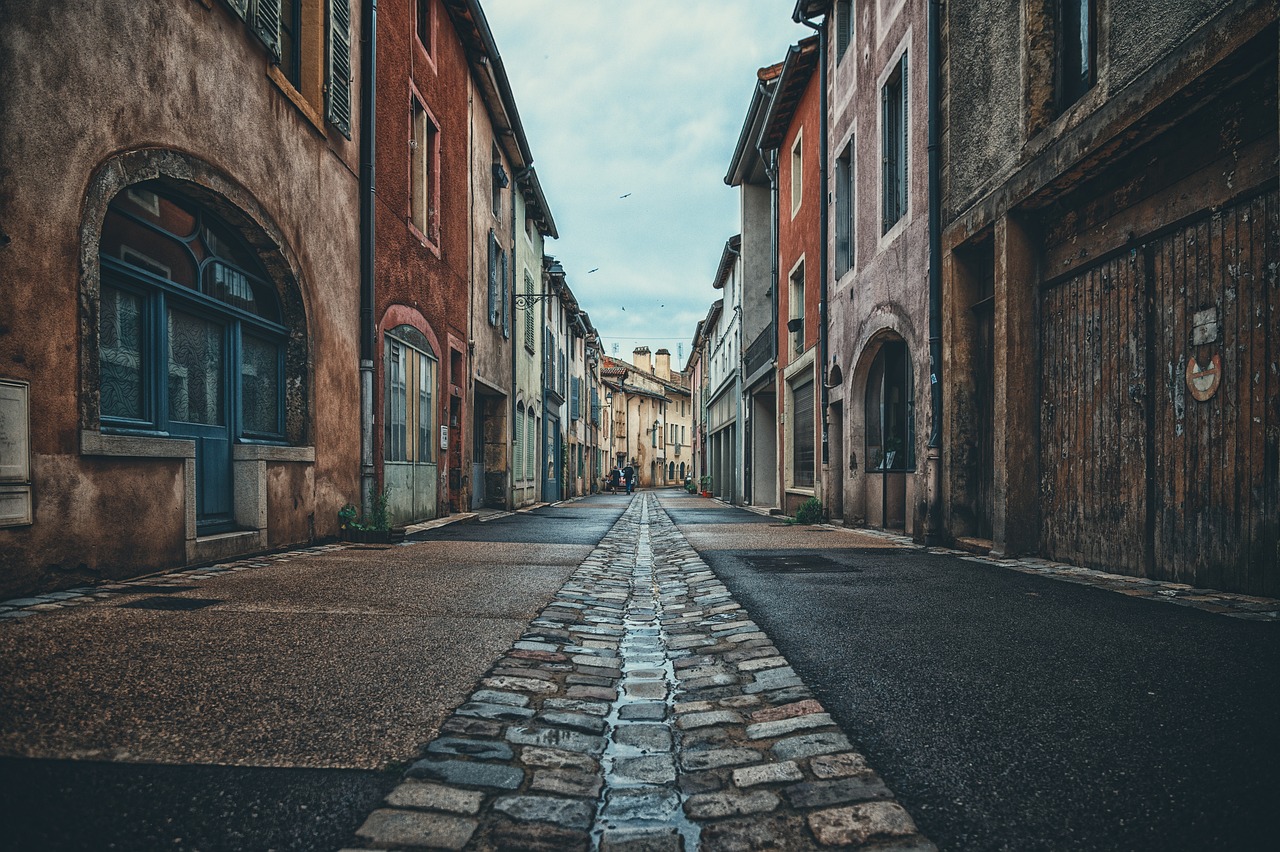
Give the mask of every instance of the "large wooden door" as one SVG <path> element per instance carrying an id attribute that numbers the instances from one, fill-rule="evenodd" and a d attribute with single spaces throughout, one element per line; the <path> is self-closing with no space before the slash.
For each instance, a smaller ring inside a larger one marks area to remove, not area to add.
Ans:
<path id="1" fill-rule="evenodd" d="M 1045 290 L 1040 304 L 1042 548 L 1047 556 L 1075 563 L 1209 587 L 1273 594 L 1280 592 L 1280 298 L 1277 288 L 1277 193 L 1275 189 L 1158 236 L 1079 272 Z M 1217 385 L 1197 400 L 1188 379 L 1189 362 L 1201 387 L 1209 387 L 1216 368 Z"/>

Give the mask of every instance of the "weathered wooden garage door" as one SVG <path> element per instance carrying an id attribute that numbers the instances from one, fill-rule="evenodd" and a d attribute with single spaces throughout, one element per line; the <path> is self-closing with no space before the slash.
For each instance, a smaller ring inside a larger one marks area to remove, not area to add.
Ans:
<path id="1" fill-rule="evenodd" d="M 1218 588 L 1280 595 L 1280 289 L 1277 284 L 1280 241 L 1277 193 L 1273 190 L 1181 228 L 1079 273 L 1044 291 L 1041 316 L 1041 414 L 1042 544 L 1046 556 L 1074 563 Z"/>

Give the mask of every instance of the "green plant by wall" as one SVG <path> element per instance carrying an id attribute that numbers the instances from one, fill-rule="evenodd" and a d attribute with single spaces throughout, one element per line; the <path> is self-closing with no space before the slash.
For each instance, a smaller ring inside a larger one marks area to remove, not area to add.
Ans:
<path id="1" fill-rule="evenodd" d="M 823 522 L 823 507 L 820 501 L 815 498 L 809 498 L 801 503 L 796 512 L 795 519 L 796 523 L 809 525 Z"/>
<path id="2" fill-rule="evenodd" d="M 378 531 L 385 531 L 389 529 L 388 502 L 389 489 L 385 488 L 379 490 L 371 486 L 369 497 L 370 507 L 369 528 Z"/>

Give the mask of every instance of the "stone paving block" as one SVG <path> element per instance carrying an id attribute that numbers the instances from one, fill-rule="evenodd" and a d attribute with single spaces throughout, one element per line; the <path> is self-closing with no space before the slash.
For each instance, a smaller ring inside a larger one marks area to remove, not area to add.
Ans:
<path id="1" fill-rule="evenodd" d="M 566 676 L 566 684 L 571 686 L 580 685 L 603 687 L 607 688 L 612 687 L 616 678 L 593 675 L 586 675 L 577 673 Z"/>
<path id="2" fill-rule="evenodd" d="M 511 747 L 506 743 L 494 741 L 451 737 L 440 737 L 430 743 L 427 749 L 428 754 L 440 754 L 472 757 L 481 760 L 510 760 L 513 755 Z"/>
<path id="3" fill-rule="evenodd" d="M 803 730 L 834 725 L 832 718 L 826 713 L 813 713 L 809 714 L 771 721 L 748 724 L 745 729 L 746 736 L 750 739 L 765 739 L 779 737 L 799 730 Z"/>
<path id="4" fill-rule="evenodd" d="M 428 782 L 406 781 L 393 789 L 386 799 L 387 804 L 396 808 L 425 809 L 455 813 L 465 815 L 477 814 L 484 795 L 480 791 L 464 790 Z"/>
<path id="5" fill-rule="evenodd" d="M 606 829 L 601 835 L 600 852 L 680 852 L 684 849 L 682 837 L 675 828 L 630 828 Z"/>
<path id="6" fill-rule="evenodd" d="M 851 744 L 845 734 L 832 732 L 823 732 L 784 739 L 775 743 L 770 750 L 777 759 L 786 760 L 852 750 Z"/>
<path id="7" fill-rule="evenodd" d="M 847 777 L 870 771 L 864 756 L 855 752 L 849 752 L 844 754 L 824 755 L 811 758 L 809 765 L 810 769 L 817 778 L 824 779 Z"/>
<path id="8" fill-rule="evenodd" d="M 737 709 L 759 706 L 762 702 L 760 697 L 755 695 L 740 695 L 736 696 L 731 696 L 719 700 L 718 704 L 723 707 Z"/>
<path id="9" fill-rule="evenodd" d="M 526 746 L 521 750 L 520 761 L 528 766 L 552 769 L 567 769 L 593 773 L 598 770 L 598 762 L 593 758 L 584 754 L 556 749 Z"/>
<path id="10" fill-rule="evenodd" d="M 728 787 L 729 783 L 725 770 L 703 770 L 705 771 L 692 772 L 684 771 L 677 776 L 677 785 L 686 796 L 705 793 L 722 791 Z"/>
<path id="11" fill-rule="evenodd" d="M 703 712 L 712 710 L 715 705 L 710 702 L 704 701 L 682 701 L 675 704 L 674 709 L 677 714 L 681 714 Z"/>
<path id="12" fill-rule="evenodd" d="M 763 764 L 735 769 L 731 775 L 735 786 L 742 788 L 764 784 L 782 783 L 800 781 L 804 777 L 802 771 L 794 761 L 786 761 L 778 763 Z"/>
<path id="13" fill-rule="evenodd" d="M 534 728 L 526 726 L 516 726 L 508 729 L 506 737 L 509 742 L 520 745 L 559 749 L 597 756 L 604 752 L 606 741 L 601 737 L 577 732 L 551 728 Z"/>
<path id="14" fill-rule="evenodd" d="M 779 690 L 791 687 L 799 687 L 803 685 L 801 679 L 795 676 L 777 680 L 757 681 L 744 687 L 743 691 L 748 694 L 754 694 L 774 690 Z"/>
<path id="15" fill-rule="evenodd" d="M 574 852 L 589 849 L 590 838 L 587 832 L 558 826 L 548 823 L 518 821 L 505 819 L 499 814 L 496 818 L 502 822 L 493 828 L 487 848 L 525 852 Z"/>
<path id="16" fill-rule="evenodd" d="M 469 698 L 469 702 L 504 705 L 518 707 L 527 707 L 530 700 L 528 696 L 521 693 L 483 689 L 475 691 Z"/>
<path id="17" fill-rule="evenodd" d="M 621 720 L 662 720 L 666 718 L 667 712 L 667 706 L 661 702 L 636 702 L 620 706 L 618 715 Z"/>
<path id="18" fill-rule="evenodd" d="M 526 708 L 514 707 L 509 705 L 469 702 L 464 704 L 455 711 L 456 714 L 484 719 L 511 722 L 517 722 L 534 717 L 534 711 Z"/>
<path id="19" fill-rule="evenodd" d="M 798 816 L 773 815 L 766 817 L 757 816 L 721 821 L 702 826 L 699 852 L 753 852 L 757 850 L 797 850 L 813 848 L 811 841 L 807 841 L 804 820 Z"/>
<path id="20" fill-rule="evenodd" d="M 606 793 L 605 802 L 600 815 L 606 823 L 615 823 L 642 820 L 660 822 L 668 821 L 680 808 L 680 797 L 675 791 L 661 787 L 611 789 Z"/>
<path id="21" fill-rule="evenodd" d="M 611 702 L 616 700 L 616 690 L 610 687 L 573 685 L 566 690 L 567 697 L 595 700 L 607 701 Z"/>
<path id="22" fill-rule="evenodd" d="M 548 698 L 542 702 L 542 711 L 553 710 L 588 714 L 601 717 L 608 716 L 611 707 L 607 703 L 574 699 Z"/>
<path id="23" fill-rule="evenodd" d="M 769 812 L 777 808 L 782 802 L 776 794 L 762 789 L 745 794 L 730 792 L 708 793 L 691 796 L 684 802 L 684 809 L 689 818 L 702 820 Z"/>
<path id="24" fill-rule="evenodd" d="M 688 771 L 694 771 L 758 763 L 763 759 L 764 755 L 761 751 L 749 748 L 721 748 L 698 751 L 683 751 L 680 756 L 681 766 Z"/>
<path id="25" fill-rule="evenodd" d="M 558 691 L 558 686 L 551 682 L 527 676 L 517 676 L 500 675 L 484 678 L 481 683 L 496 690 L 514 690 L 533 693 L 553 693 Z"/>
<path id="26" fill-rule="evenodd" d="M 668 754 L 655 754 L 636 757 L 622 757 L 614 759 L 610 779 L 623 783 L 662 785 L 674 783 L 676 776 L 674 756 Z"/>
<path id="27" fill-rule="evenodd" d="M 797 784 L 784 790 L 784 794 L 791 805 L 797 808 L 817 808 L 853 802 L 886 799 L 892 798 L 892 793 L 874 773 L 869 772 L 862 775 L 836 779 Z"/>
<path id="28" fill-rule="evenodd" d="M 671 752 L 673 745 L 673 740 L 670 728 L 661 724 L 630 723 L 616 725 L 613 733 L 615 741 L 619 744 L 650 752 Z"/>
<path id="29" fill-rule="evenodd" d="M 680 716 L 677 720 L 677 724 L 681 729 L 690 730 L 710 726 L 734 724 L 740 724 L 743 720 L 741 714 L 733 710 L 709 710 L 704 712 L 694 712 Z"/>
<path id="30" fill-rule="evenodd" d="M 531 791 L 551 793 L 556 795 L 587 798 L 594 800 L 599 794 L 604 780 L 593 772 L 587 772 L 566 769 L 566 770 L 537 770 L 530 786 Z"/>
<path id="31" fill-rule="evenodd" d="M 631 699 L 652 699 L 661 700 L 666 698 L 668 690 L 666 684 L 658 681 L 640 680 L 628 680 L 623 682 L 624 693 Z"/>
<path id="32" fill-rule="evenodd" d="M 572 712 L 560 711 L 544 711 L 538 717 L 538 722 L 590 734 L 601 734 L 606 729 L 606 721 L 598 716 Z"/>
<path id="33" fill-rule="evenodd" d="M 863 844 L 872 839 L 904 837 L 916 833 L 915 825 L 905 810 L 896 802 L 873 802 L 809 813 L 807 818 L 810 827 L 821 844 L 831 846 Z"/>
<path id="34" fill-rule="evenodd" d="M 590 826 L 594 812 L 593 806 L 587 802 L 544 796 L 526 796 L 503 796 L 494 802 L 493 809 L 518 820 L 529 822 L 544 822 L 571 829 L 585 830 Z"/>
<path id="35" fill-rule="evenodd" d="M 431 848 L 455 850 L 462 849 L 471 838 L 478 824 L 476 820 L 450 815 L 388 809 L 380 809 L 374 811 L 357 831 L 357 836 L 375 843 L 416 848 Z"/>
<path id="36" fill-rule="evenodd" d="M 524 781 L 524 773 L 519 769 L 508 765 L 426 758 L 413 763 L 405 774 L 410 778 L 442 781 L 448 784 L 488 787 L 503 789 L 515 789 Z"/>
<path id="37" fill-rule="evenodd" d="M 821 713 L 825 711 L 820 703 L 813 699 L 805 700 L 762 709 L 752 713 L 750 718 L 753 723 L 776 721 L 814 713 Z"/>
<path id="38" fill-rule="evenodd" d="M 441 727 L 441 733 L 466 735 L 486 739 L 494 739 L 501 735 L 503 728 L 502 723 L 481 719 L 455 715 L 446 720 Z"/>

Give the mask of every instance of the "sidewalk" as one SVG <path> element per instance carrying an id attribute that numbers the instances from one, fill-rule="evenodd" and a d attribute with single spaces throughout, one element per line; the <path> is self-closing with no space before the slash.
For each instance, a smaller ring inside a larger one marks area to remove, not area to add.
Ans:
<path id="1" fill-rule="evenodd" d="M 789 665 L 677 530 L 653 496 L 642 493 L 546 607 L 448 720 L 379 810 L 373 811 L 356 835 L 365 848 L 686 850 L 855 848 L 889 841 L 896 850 L 933 848 Z"/>

